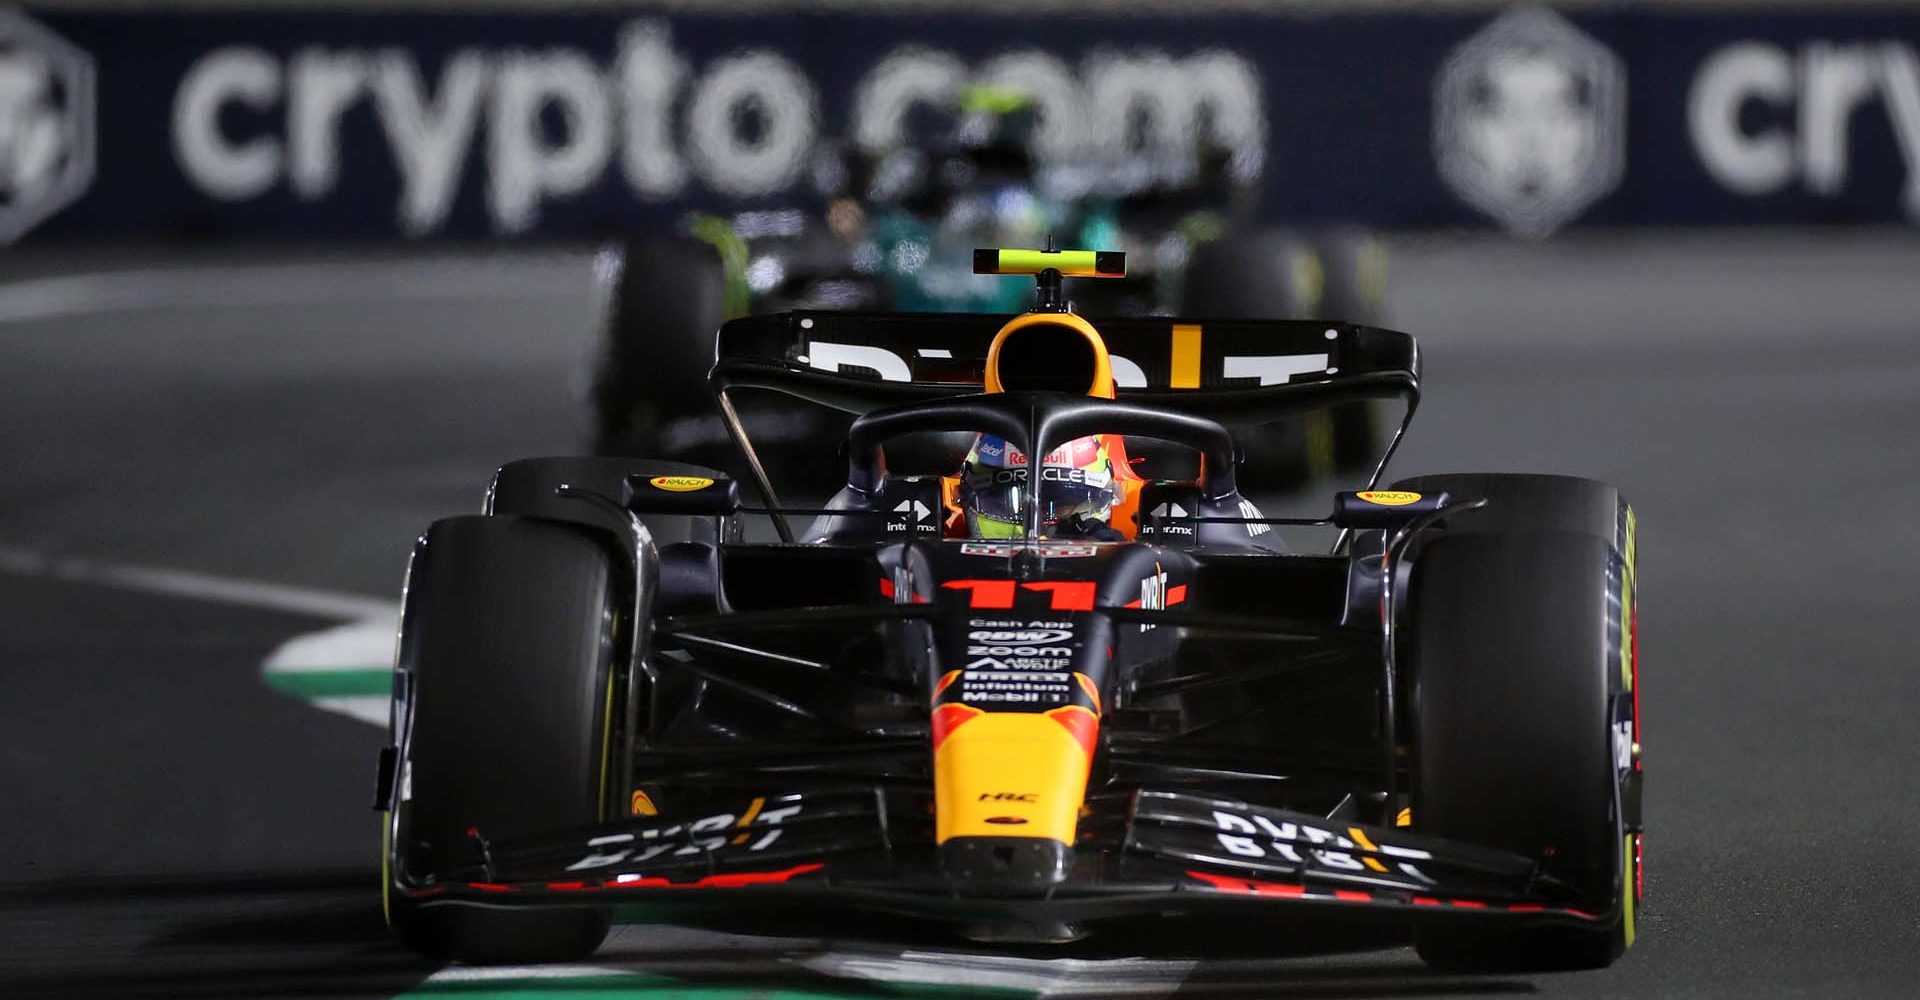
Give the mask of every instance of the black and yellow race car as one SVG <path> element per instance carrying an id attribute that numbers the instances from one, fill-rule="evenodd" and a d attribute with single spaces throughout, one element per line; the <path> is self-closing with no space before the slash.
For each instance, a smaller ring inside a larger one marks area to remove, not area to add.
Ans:
<path id="1" fill-rule="evenodd" d="M 1439 475 L 1379 485 L 1391 445 L 1365 489 L 1334 495 L 1326 515 L 1270 518 L 1246 495 L 1236 436 L 1267 421 L 1359 400 L 1417 400 L 1419 353 L 1407 334 L 1346 324 L 1218 319 L 1087 320 L 1063 308 L 1061 278 L 1122 272 L 1117 253 L 983 250 L 977 268 L 1039 276 L 1037 308 L 1009 316 L 803 312 L 739 319 L 720 329 L 710 381 L 723 414 L 740 391 L 774 391 L 854 415 L 845 441 L 812 443 L 817 459 L 844 468 L 844 486 L 822 506 L 784 507 L 751 440 L 732 425 L 757 498 L 720 471 L 667 462 L 609 457 L 524 460 L 500 468 L 482 514 L 438 520 L 417 542 L 406 584 L 390 746 L 380 760 L 387 918 L 401 941 L 421 952 L 473 962 L 570 960 L 594 951 L 621 902 L 733 910 L 816 907 L 917 915 L 981 942 L 1064 943 L 1128 921 L 1339 917 L 1408 927 L 1421 956 L 1441 968 L 1499 970 L 1606 966 L 1632 944 L 1641 886 L 1634 514 L 1613 487 L 1575 478 L 1499 474 Z M 1320 552 L 1289 551 L 1282 531 L 1328 534 Z"/>

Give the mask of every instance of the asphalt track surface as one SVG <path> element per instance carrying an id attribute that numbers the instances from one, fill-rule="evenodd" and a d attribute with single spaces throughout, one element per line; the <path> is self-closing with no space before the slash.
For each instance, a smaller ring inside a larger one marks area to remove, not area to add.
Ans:
<path id="1" fill-rule="evenodd" d="M 550 980 L 475 981 L 411 958 L 385 941 L 375 893 L 375 821 L 367 806 L 378 730 L 266 689 L 259 663 L 283 640 L 351 617 L 328 594 L 394 595 L 412 537 L 436 515 L 474 510 L 491 467 L 513 456 L 572 451 L 580 436 L 576 389 L 590 323 L 587 257 L 574 253 L 434 260 L 13 259 L 0 266 L 0 782 L 0 996 L 389 996 L 405 993 L 745 997 L 1118 995 L 1380 997 L 1492 993 L 1579 997 L 1908 997 L 1920 990 L 1920 731 L 1912 636 L 1920 595 L 1920 239 L 1769 233 L 1732 240 L 1673 235 L 1527 246 L 1470 240 L 1397 246 L 1391 319 L 1424 339 L 1429 397 L 1398 472 L 1507 470 L 1580 473 L 1622 484 L 1640 511 L 1644 735 L 1649 769 L 1648 895 L 1638 947 L 1608 972 L 1488 979 L 1433 976 L 1404 948 L 1302 957 L 1312 943 L 1259 934 L 1222 958 L 1191 942 L 1160 940 L 1062 959 L 992 953 L 881 924 L 792 922 L 747 933 L 625 926 L 586 968 Z M 212 586 L 207 581 L 263 581 L 312 591 Z"/>

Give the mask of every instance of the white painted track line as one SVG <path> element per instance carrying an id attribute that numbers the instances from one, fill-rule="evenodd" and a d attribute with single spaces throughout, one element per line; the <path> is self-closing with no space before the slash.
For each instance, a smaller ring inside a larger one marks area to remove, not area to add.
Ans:
<path id="1" fill-rule="evenodd" d="M 588 254 L 570 253 L 511 258 L 445 257 L 305 261 L 293 263 L 197 265 L 95 272 L 31 278 L 0 284 L 0 323 L 16 323 L 141 310 L 234 307 L 282 308 L 356 301 L 522 300 L 545 295 L 588 296 L 592 273 Z"/>
<path id="2" fill-rule="evenodd" d="M 56 556 L 18 548 L 0 547 L 0 571 L 18 575 L 105 586 L 172 597 L 347 621 L 394 615 L 398 597 L 385 599 L 293 585 L 213 575 L 190 570 L 117 563 L 76 556 Z"/>

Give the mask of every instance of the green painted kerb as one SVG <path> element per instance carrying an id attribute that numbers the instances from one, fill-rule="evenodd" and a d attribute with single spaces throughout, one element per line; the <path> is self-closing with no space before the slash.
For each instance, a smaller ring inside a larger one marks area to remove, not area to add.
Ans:
<path id="1" fill-rule="evenodd" d="M 358 669 L 287 671 L 266 671 L 263 676 L 268 686 L 279 692 L 303 699 L 331 697 L 386 696 L 392 692 L 393 670 L 388 667 Z"/>

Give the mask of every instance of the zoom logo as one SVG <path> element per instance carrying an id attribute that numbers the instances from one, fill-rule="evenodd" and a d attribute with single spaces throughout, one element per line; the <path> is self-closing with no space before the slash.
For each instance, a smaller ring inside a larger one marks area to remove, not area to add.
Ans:
<path id="1" fill-rule="evenodd" d="M 1064 658 L 1071 657 L 1075 651 L 1070 646 L 1045 646 L 1023 645 L 1018 646 L 977 644 L 967 646 L 967 656 L 996 658 L 1013 657 L 1042 658 Z"/>

